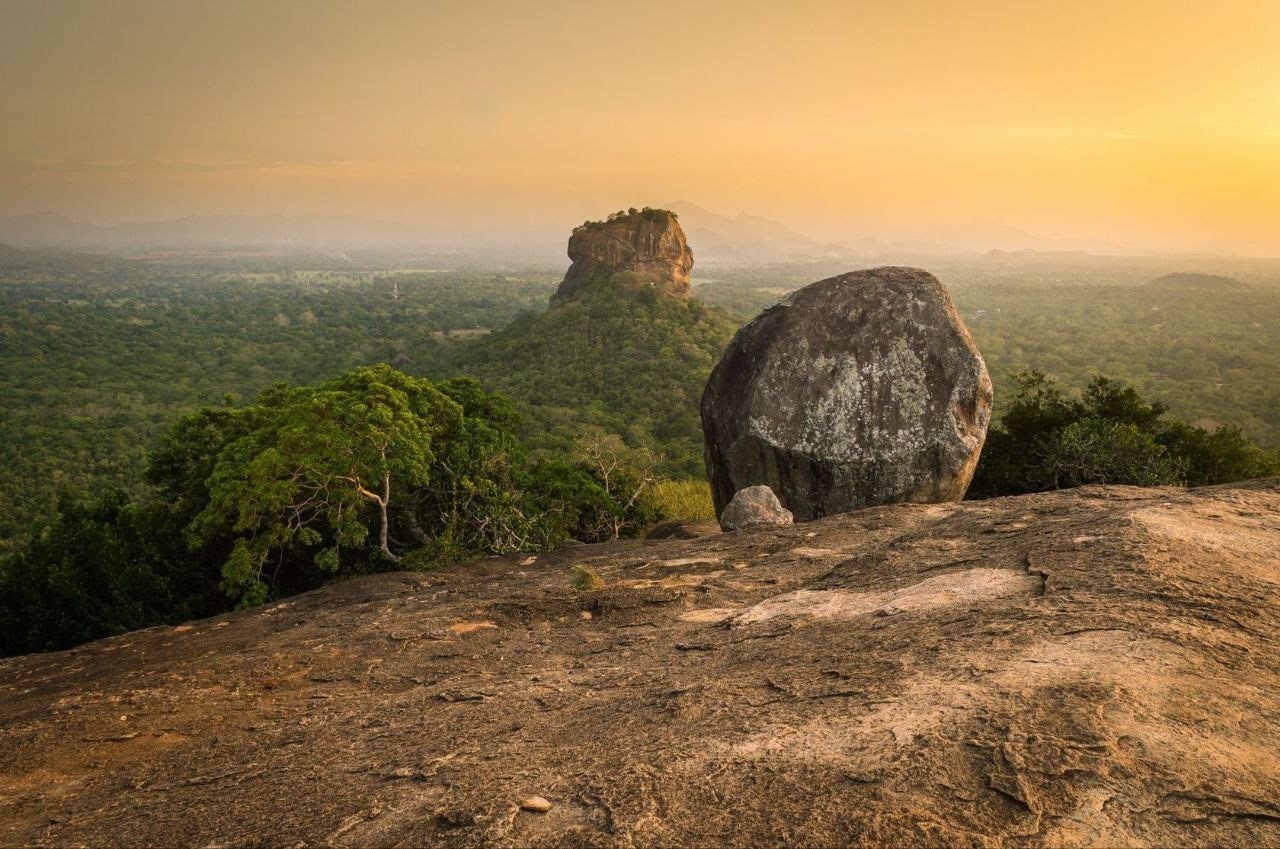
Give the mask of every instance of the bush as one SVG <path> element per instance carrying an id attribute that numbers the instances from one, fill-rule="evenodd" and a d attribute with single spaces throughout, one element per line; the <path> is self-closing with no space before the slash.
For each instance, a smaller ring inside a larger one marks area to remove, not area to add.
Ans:
<path id="1" fill-rule="evenodd" d="M 1088 484 L 1120 483 L 1143 486 L 1178 484 L 1184 480 L 1184 464 L 1168 456 L 1166 448 L 1158 443 L 1153 435 L 1132 424 L 1114 422 L 1098 418 L 1088 418 L 1070 424 L 1043 441 L 1031 476 L 1045 489 L 1063 489 Z"/>
<path id="2" fill-rule="evenodd" d="M 129 503 L 122 494 L 112 493 L 89 505 L 62 499 L 56 515 L 33 533 L 26 543 L 0 564 L 0 653 L 5 655 L 66 648 L 93 639 L 162 623 L 172 623 L 214 614 L 228 607 L 218 588 L 217 567 L 185 552 L 180 529 L 169 526 L 163 510 Z"/>
<path id="3" fill-rule="evenodd" d="M 716 516 L 709 483 L 704 480 L 693 479 L 683 480 L 662 479 L 656 483 L 652 497 L 656 510 L 665 520 L 682 521 L 698 521 L 715 519 Z"/>
<path id="4" fill-rule="evenodd" d="M 605 588 L 606 583 L 601 575 L 594 568 L 583 565 L 574 565 L 571 574 L 571 585 L 576 589 L 582 592 L 586 592 Z"/>
<path id="5" fill-rule="evenodd" d="M 1088 483 L 1151 485 L 1206 485 L 1280 474 L 1280 461 L 1250 443 L 1238 428 L 1224 426 L 1211 432 L 1168 418 L 1165 405 L 1146 401 L 1131 387 L 1107 377 L 1095 376 L 1078 398 L 1068 395 L 1052 380 L 1038 372 L 1025 372 L 1017 376 L 1018 391 L 998 424 L 990 429 L 970 491 L 971 497 L 987 497 L 1072 487 Z"/>
<path id="6" fill-rule="evenodd" d="M 1274 453 L 1267 453 L 1251 443 L 1239 428 L 1227 424 L 1210 431 L 1179 422 L 1171 422 L 1165 428 L 1161 438 L 1174 454 L 1185 460 L 1185 483 L 1190 486 L 1202 486 L 1280 474 L 1280 458 Z"/>

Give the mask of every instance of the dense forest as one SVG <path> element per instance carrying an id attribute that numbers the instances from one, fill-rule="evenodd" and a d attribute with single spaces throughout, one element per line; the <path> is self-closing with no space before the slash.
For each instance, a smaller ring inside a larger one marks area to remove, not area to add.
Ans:
<path id="1" fill-rule="evenodd" d="M 64 498 L 36 532 L 0 562 L 0 654 L 57 648 L 158 623 L 183 621 L 302 592 L 332 579 L 397 568 L 426 569 L 471 560 L 486 554 L 555 550 L 570 540 L 607 541 L 641 529 L 687 505 L 679 482 L 659 481 L 652 453 L 627 446 L 617 435 L 584 429 L 563 456 L 551 460 L 530 457 L 514 433 L 519 417 L 511 402 L 466 377 L 436 382 L 410 376 L 385 363 L 357 368 L 329 380 L 297 387 L 274 386 L 249 403 L 207 407 L 186 414 L 161 435 L 147 455 L 144 491 L 134 497 L 115 491 L 87 501 Z"/>
<path id="2" fill-rule="evenodd" d="M 533 551 L 639 533 L 661 519 L 709 518 L 711 507 L 702 471 L 697 402 L 708 373 L 736 327 L 766 305 L 829 270 L 815 267 L 717 269 L 697 283 L 691 301 L 609 278 L 549 307 L 558 274 L 549 270 L 502 274 L 388 266 L 326 268 L 323 262 L 250 258 L 146 259 L 0 249 L 0 614 L 2 652 L 48 649 L 159 622 L 175 622 L 298 592 L 338 577 L 391 568 L 429 568 L 496 552 Z M 1273 376 L 1280 354 L 1280 287 L 1271 268 L 1246 267 L 1246 278 L 1089 263 L 1075 269 L 990 258 L 939 270 L 983 351 L 997 386 L 997 412 L 970 495 L 981 497 L 1095 483 L 1198 485 L 1280 473 L 1280 393 Z"/>
<path id="3" fill-rule="evenodd" d="M 540 313 L 527 313 L 498 332 L 464 345 L 435 348 L 427 369 L 433 374 L 469 374 L 518 401 L 528 418 L 525 437 L 534 448 L 563 452 L 584 427 L 597 427 L 623 436 L 629 444 L 647 446 L 661 454 L 661 468 L 672 476 L 701 479 L 704 475 L 698 405 L 707 377 L 741 321 L 697 299 L 686 300 L 647 288 L 631 291 L 615 279 L 605 279 Z"/>
<path id="4" fill-rule="evenodd" d="M 411 375 L 438 377 L 470 373 L 516 399 L 525 417 L 520 433 L 533 450 L 564 450 L 583 425 L 597 426 L 662 455 L 664 474 L 696 478 L 702 469 L 696 403 L 704 378 L 734 327 L 800 285 L 843 269 L 823 265 L 709 269 L 694 287 L 703 304 L 597 298 L 545 311 L 560 272 L 548 270 L 504 274 L 405 268 L 369 263 L 361 270 L 331 259 L 115 257 L 11 250 L 0 252 L 0 531 L 0 552 L 51 510 L 59 494 L 80 498 L 112 489 L 138 494 L 148 446 L 184 412 L 231 396 L 247 400 L 274 383 L 307 384 L 371 362 L 392 362 Z M 948 260 L 935 270 L 950 288 L 991 369 L 1000 411 L 1016 393 L 1018 373 L 1035 369 L 1071 387 L 1084 387 L 1096 373 L 1125 381 L 1181 419 L 1208 428 L 1232 424 L 1263 448 L 1280 449 L 1280 385 L 1273 377 L 1280 358 L 1280 268 L 1241 262 L 1226 282 L 1203 277 L 1159 281 L 1168 268 L 1149 262 L 1068 257 L 1036 260 L 997 256 L 968 261 Z"/>
<path id="5" fill-rule="evenodd" d="M 0 464 L 0 550 L 52 506 L 59 492 L 80 497 L 112 487 L 136 494 L 148 446 L 180 413 L 227 397 L 250 398 L 276 382 L 304 383 L 335 375 L 360 364 L 387 361 L 413 368 L 411 359 L 506 324 L 523 311 L 543 308 L 556 280 L 551 274 L 523 276 L 418 272 L 229 271 L 215 264 L 172 265 L 42 253 L 20 265 L 12 257 L 0 283 Z"/>

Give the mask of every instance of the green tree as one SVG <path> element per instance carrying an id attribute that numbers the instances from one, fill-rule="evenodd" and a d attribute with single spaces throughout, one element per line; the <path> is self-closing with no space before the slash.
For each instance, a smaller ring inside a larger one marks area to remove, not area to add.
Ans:
<path id="1" fill-rule="evenodd" d="M 214 574 L 203 572 L 186 557 L 180 531 L 169 527 L 166 513 L 155 506 L 131 503 L 120 493 L 110 493 L 90 504 L 63 499 L 53 517 L 33 532 L 24 545 L 0 563 L 0 654 L 62 649 L 88 640 L 162 623 L 174 623 L 219 612 L 226 605 Z"/>
<path id="2" fill-rule="evenodd" d="M 555 549 L 577 531 L 581 518 L 605 497 L 588 475 L 561 462 L 546 461 L 531 464 L 514 432 L 521 421 L 510 398 L 484 391 L 474 378 L 455 378 L 437 383 L 437 388 L 463 409 L 462 423 L 449 441 L 437 449 L 428 482 L 414 488 L 394 523 L 424 547 L 414 557 L 417 563 L 436 565 L 459 562 L 486 554 Z"/>
<path id="3" fill-rule="evenodd" d="M 1095 376 L 1078 398 L 1067 395 L 1053 380 L 1038 372 L 1025 372 L 1016 376 L 1017 391 L 998 424 L 990 429 L 970 491 L 975 498 L 1078 486 L 1086 483 L 1203 485 L 1280 474 L 1280 462 L 1250 443 L 1238 428 L 1223 426 L 1211 432 L 1168 417 L 1167 406 L 1146 400 L 1131 386 L 1109 377 Z"/>
<path id="4" fill-rule="evenodd" d="M 185 527 L 209 505 L 209 483 L 218 457 L 224 447 L 266 423 L 271 397 L 279 398 L 283 391 L 278 388 L 274 395 L 265 392 L 257 406 L 245 408 L 234 407 L 234 399 L 228 396 L 223 407 L 197 410 L 184 415 L 157 439 L 149 455 L 146 477 L 177 522 Z"/>
<path id="5" fill-rule="evenodd" d="M 1042 489 L 1062 489 L 1088 484 L 1116 483 L 1143 486 L 1177 484 L 1183 480 L 1183 464 L 1168 455 L 1166 448 L 1157 442 L 1154 436 L 1133 424 L 1092 417 L 1075 422 L 1039 441 L 1028 478 Z"/>
<path id="6" fill-rule="evenodd" d="M 279 562 L 302 549 L 313 550 L 313 563 L 323 572 L 339 572 L 343 549 L 360 549 L 370 535 L 363 518 L 366 507 L 376 511 L 377 549 L 390 562 L 399 559 L 389 546 L 389 509 L 397 490 L 427 484 L 438 442 L 457 432 L 461 422 L 461 408 L 426 380 L 409 377 L 385 365 L 362 367 L 326 383 L 284 391 L 250 414 L 257 426 L 221 449 L 209 478 L 209 503 L 192 524 L 193 539 L 198 545 L 228 530 L 237 537 L 223 569 L 224 588 L 246 604 L 262 602 L 269 592 L 263 569 L 274 554 Z"/>
<path id="7" fill-rule="evenodd" d="M 651 499 L 645 498 L 657 482 L 656 470 L 662 458 L 645 447 L 630 447 L 616 434 L 593 428 L 589 429 L 575 440 L 571 455 L 572 462 L 595 478 L 605 496 L 596 510 L 592 536 L 617 540 L 624 530 L 637 530 L 656 518 L 657 513 Z"/>
<path id="8" fill-rule="evenodd" d="M 1174 420 L 1165 424 L 1160 435 L 1160 441 L 1175 455 L 1184 459 L 1186 484 L 1190 486 L 1210 485 L 1280 474 L 1280 457 L 1274 452 L 1266 452 L 1250 442 L 1239 428 L 1231 425 L 1222 425 L 1211 431 Z"/>

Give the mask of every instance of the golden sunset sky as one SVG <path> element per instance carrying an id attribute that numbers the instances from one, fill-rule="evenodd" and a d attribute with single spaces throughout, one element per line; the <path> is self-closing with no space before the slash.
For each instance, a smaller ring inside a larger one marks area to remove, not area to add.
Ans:
<path id="1" fill-rule="evenodd" d="M 978 218 L 1049 236 L 1101 238 L 1146 249 L 1280 251 L 1280 2 L 886 2 L 870 3 L 348 2 L 69 0 L 0 0 L 0 214 L 50 209 L 97 222 L 210 213 L 350 213 L 422 224 L 443 232 L 551 232 L 620 207 L 687 200 L 720 212 L 750 211 L 823 238 L 916 234 Z"/>

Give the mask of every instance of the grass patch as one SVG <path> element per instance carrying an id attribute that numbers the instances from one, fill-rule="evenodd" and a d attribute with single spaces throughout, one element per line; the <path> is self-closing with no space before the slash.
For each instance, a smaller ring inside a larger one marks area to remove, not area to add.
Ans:
<path id="1" fill-rule="evenodd" d="M 583 565 L 575 565 L 572 570 L 571 583 L 574 588 L 583 592 L 602 589 L 606 586 L 606 582 L 598 572 L 591 567 Z"/>

